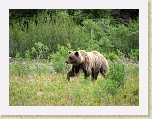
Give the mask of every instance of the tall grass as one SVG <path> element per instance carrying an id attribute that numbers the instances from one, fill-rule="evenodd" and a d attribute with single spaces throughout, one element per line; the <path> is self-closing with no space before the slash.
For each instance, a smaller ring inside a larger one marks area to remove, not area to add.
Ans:
<path id="1" fill-rule="evenodd" d="M 30 106 L 28 105 L 37 106 L 90 106 L 94 105 L 95 106 L 107 106 L 118 105 L 139 106 L 139 77 L 138 70 L 139 70 L 137 66 L 125 65 L 125 77 L 119 77 L 124 79 L 124 85 L 118 87 L 117 83 L 111 83 L 116 79 L 104 79 L 100 74 L 97 81 L 93 82 L 90 77 L 85 81 L 83 74 L 80 73 L 80 76 L 72 78 L 72 79 L 69 83 L 66 79 L 66 72 L 62 73 L 56 73 L 52 68 L 51 63 L 39 60 L 27 61 L 15 61 L 10 64 L 10 73 L 9 78 L 10 76 L 9 93 L 9 105 L 12 106 Z M 121 65 L 111 64 L 111 66 L 115 65 L 115 67 L 121 67 Z M 120 69 L 119 71 L 123 73 L 124 70 Z M 120 75 L 119 72 L 117 75 Z M 110 74 L 115 75 L 117 74 Z M 111 77 L 113 76 L 108 76 Z"/>

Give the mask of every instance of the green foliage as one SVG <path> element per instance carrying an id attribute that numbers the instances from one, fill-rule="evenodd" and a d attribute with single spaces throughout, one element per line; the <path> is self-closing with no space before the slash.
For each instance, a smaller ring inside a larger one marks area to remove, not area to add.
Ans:
<path id="1" fill-rule="evenodd" d="M 108 54 L 112 52 L 124 54 L 125 57 L 132 57 L 131 54 L 137 49 L 139 49 L 139 23 L 138 18 L 135 22 L 130 20 L 128 26 L 121 24 L 116 24 L 115 19 L 109 15 L 110 11 L 102 10 L 97 10 L 97 13 L 92 10 L 73 10 L 73 13 L 69 12 L 69 10 L 53 10 L 55 11 L 47 10 L 42 11 L 44 12 L 39 12 L 37 15 L 32 17 L 32 19 L 26 20 L 26 26 L 25 23 L 25 19 L 17 21 L 15 20 L 11 20 L 10 30 L 9 35 L 10 45 L 9 52 L 11 57 L 15 57 L 16 54 L 19 53 L 20 57 L 31 58 L 47 58 L 49 54 L 56 52 L 58 49 L 57 45 L 66 46 L 66 44 L 70 44 L 72 49 L 76 50 L 83 49 L 89 51 L 96 50 L 102 53 L 106 53 Z M 90 17 L 85 17 L 81 20 L 81 25 L 75 24 L 75 20 L 79 20 L 76 17 L 77 14 L 82 15 L 86 14 Z M 101 17 L 94 20 L 92 16 L 97 17 L 96 14 L 101 14 L 107 17 Z M 74 15 L 72 16 L 68 14 Z M 133 51 L 129 50 L 132 49 Z M 137 59 L 139 58 L 134 58 Z"/>
<path id="2" fill-rule="evenodd" d="M 116 54 L 112 52 L 113 53 L 109 53 L 109 58 L 111 61 L 118 60 L 119 60 L 119 58 Z"/>
<path id="3" fill-rule="evenodd" d="M 15 58 L 21 58 L 20 53 L 16 53 Z"/>
<path id="4" fill-rule="evenodd" d="M 139 47 L 139 22 L 137 21 L 130 21 L 127 27 L 122 24 L 120 24 L 116 27 L 113 27 L 110 29 L 109 30 L 110 35 L 109 38 L 112 44 L 113 46 L 114 44 L 114 50 L 116 51 L 118 49 L 124 54 L 126 55 L 124 56 L 128 56 L 128 54 L 130 51 L 130 49 L 138 49 Z"/>
<path id="5" fill-rule="evenodd" d="M 130 58 L 136 61 L 140 60 L 139 59 L 139 49 L 135 49 L 134 51 L 132 48 L 130 53 L 128 53 L 128 54 Z"/>
<path id="6" fill-rule="evenodd" d="M 58 48 L 57 52 L 50 54 L 49 59 L 51 59 L 51 61 L 53 64 L 52 65 L 55 71 L 58 73 L 62 71 L 68 70 L 67 69 L 68 67 L 65 63 L 66 60 L 68 56 L 68 51 L 71 50 L 71 46 L 72 45 L 68 44 L 65 46 L 56 45 L 58 46 Z"/>
<path id="7" fill-rule="evenodd" d="M 21 55 L 21 57 L 25 57 L 26 51 L 27 50 L 32 49 L 32 55 L 36 54 L 34 55 L 37 55 L 35 56 L 31 56 L 35 58 L 37 56 L 43 58 L 41 57 L 46 58 L 46 56 L 43 56 L 41 55 L 47 51 L 46 55 L 57 51 L 57 44 L 64 46 L 68 43 L 71 44 L 72 48 L 75 49 L 80 48 L 80 47 L 84 48 L 88 45 L 89 41 L 89 37 L 88 33 L 85 33 L 81 26 L 76 26 L 70 16 L 64 12 L 59 13 L 55 16 L 50 17 L 45 11 L 43 14 L 39 14 L 35 19 L 28 22 L 28 28 L 26 28 L 22 27 L 23 22 L 13 22 L 13 26 L 10 26 L 10 56 L 12 56 L 12 57 L 16 55 L 16 53 L 20 53 Z M 37 23 L 36 25 L 35 21 L 36 19 Z M 40 45 L 44 44 L 43 45 L 43 46 Z M 39 52 L 39 56 L 38 55 Z"/>
<path id="8" fill-rule="evenodd" d="M 125 65 L 123 63 L 116 61 L 118 62 L 113 62 L 110 64 L 109 71 L 106 75 L 106 81 L 105 86 L 104 86 L 108 93 L 110 93 L 114 95 L 117 94 L 118 90 L 119 92 L 119 87 L 124 85 L 125 83 Z"/>
<path id="9" fill-rule="evenodd" d="M 116 51 L 119 58 L 125 58 L 125 54 L 123 53 L 118 49 Z"/>
<path id="10" fill-rule="evenodd" d="M 119 90 L 118 84 L 114 81 L 116 80 L 108 80 L 110 79 L 106 80 L 105 84 L 103 85 L 105 90 L 107 91 L 105 92 L 112 94 L 113 95 L 117 95 Z"/>
<path id="11" fill-rule="evenodd" d="M 31 55 L 29 54 L 31 54 L 29 50 L 26 50 L 25 53 L 25 58 L 26 58 L 30 59 L 31 57 Z"/>
<path id="12" fill-rule="evenodd" d="M 25 56 L 23 57 L 30 59 L 47 59 L 48 58 L 48 54 L 49 50 L 47 46 L 48 45 L 45 45 L 40 42 L 36 43 L 35 44 L 30 50 L 26 50 L 25 52 Z"/>
<path id="13" fill-rule="evenodd" d="M 45 45 L 40 42 L 36 43 L 35 43 L 34 47 L 31 48 L 31 57 L 34 58 L 40 59 L 45 58 L 46 59 L 47 58 L 49 49 L 47 45 Z M 27 52 L 26 56 L 27 56 L 29 52 Z"/>
<path id="14" fill-rule="evenodd" d="M 92 21 L 94 20 L 90 19 L 85 20 L 82 22 L 84 26 L 83 27 L 85 31 L 85 32 L 90 33 L 91 40 L 91 46 L 90 45 L 89 49 L 96 49 L 98 51 L 106 53 L 115 52 L 117 52 L 119 49 L 119 54 L 120 52 L 122 53 L 126 56 L 128 56 L 128 54 L 130 51 L 130 49 L 136 49 L 138 48 L 139 40 L 139 25 L 138 21 L 130 21 L 127 27 L 122 24 L 120 24 L 116 25 L 112 23 L 113 19 L 111 18 L 107 18 L 109 19 L 101 19 L 97 21 Z M 92 48 L 91 47 L 92 45 L 94 47 Z"/>

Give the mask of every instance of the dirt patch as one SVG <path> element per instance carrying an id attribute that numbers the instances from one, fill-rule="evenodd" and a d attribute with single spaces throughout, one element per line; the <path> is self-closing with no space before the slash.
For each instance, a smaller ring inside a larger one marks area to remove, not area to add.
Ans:
<path id="1" fill-rule="evenodd" d="M 140 67 L 139 66 L 139 61 L 133 61 L 135 60 L 124 58 L 126 59 L 120 59 L 121 62 L 127 65 L 132 65 Z"/>

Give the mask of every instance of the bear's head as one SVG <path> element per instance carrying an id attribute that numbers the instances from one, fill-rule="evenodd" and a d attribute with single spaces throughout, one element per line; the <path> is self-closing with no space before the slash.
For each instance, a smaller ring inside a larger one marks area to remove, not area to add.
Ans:
<path id="1" fill-rule="evenodd" d="M 68 58 L 65 62 L 68 64 L 72 64 L 77 65 L 82 63 L 83 59 L 83 57 L 82 57 L 80 52 L 78 51 L 69 51 L 69 54 Z"/>

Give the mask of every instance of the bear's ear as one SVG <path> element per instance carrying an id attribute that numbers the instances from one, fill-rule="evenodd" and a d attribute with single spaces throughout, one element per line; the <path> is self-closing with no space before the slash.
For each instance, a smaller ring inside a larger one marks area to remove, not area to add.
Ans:
<path id="1" fill-rule="evenodd" d="M 73 52 L 71 51 L 69 51 L 69 54 Z"/>
<path id="2" fill-rule="evenodd" d="M 79 52 L 77 51 L 76 50 L 75 54 L 78 58 L 79 55 Z"/>

